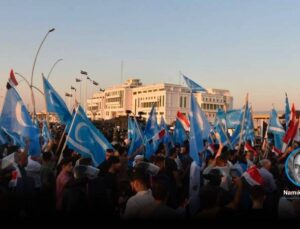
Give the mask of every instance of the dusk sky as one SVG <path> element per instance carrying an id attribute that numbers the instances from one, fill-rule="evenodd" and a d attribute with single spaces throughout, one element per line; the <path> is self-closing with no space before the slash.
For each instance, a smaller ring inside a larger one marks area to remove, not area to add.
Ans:
<path id="1" fill-rule="evenodd" d="M 103 88 L 121 83 L 121 61 L 124 61 L 124 80 L 128 78 L 140 78 L 144 84 L 164 82 L 179 83 L 179 70 L 206 88 L 229 89 L 234 97 L 234 107 L 239 108 L 244 102 L 245 95 L 248 91 L 254 110 L 270 110 L 273 104 L 279 110 L 283 110 L 284 102 L 284 92 L 288 93 L 291 103 L 295 102 L 296 108 L 300 108 L 300 1 L 252 0 L 253 1 L 223 0 L 99 0 L 90 1 L 78 0 L 22 0 L 1 0 L 0 5 L 0 25 L 1 29 L 0 44 L 0 97 L 5 95 L 5 86 L 11 68 L 23 74 L 29 79 L 35 54 L 42 39 L 48 30 L 53 27 L 56 29 L 47 39 L 39 55 L 34 76 L 34 85 L 42 89 L 41 72 L 47 74 L 55 61 L 60 58 L 65 59 L 54 69 L 50 81 L 61 95 L 70 91 L 70 86 L 80 87 L 75 82 L 75 77 L 79 77 L 80 70 L 86 70 L 95 81 Z M 30 93 L 23 81 L 17 88 L 26 103 L 30 103 Z M 44 109 L 43 98 L 37 94 L 38 110 Z M 89 95 L 99 89 L 89 85 Z M 85 84 L 83 84 L 82 93 L 84 92 Z M 0 103 L 4 102 L 2 97 Z"/>

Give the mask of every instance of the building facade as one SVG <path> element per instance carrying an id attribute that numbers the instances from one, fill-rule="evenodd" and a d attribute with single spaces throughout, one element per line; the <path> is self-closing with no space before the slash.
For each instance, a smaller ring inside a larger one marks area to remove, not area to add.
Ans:
<path id="1" fill-rule="evenodd" d="M 91 99 L 87 100 L 87 114 L 90 119 L 95 120 L 106 120 L 121 116 L 125 116 L 129 111 L 136 115 L 142 114 L 140 115 L 147 119 L 153 105 L 156 105 L 157 117 L 160 122 L 162 115 L 167 124 L 171 124 L 175 121 L 177 112 L 179 111 L 187 116 L 190 109 L 190 90 L 185 86 L 167 83 L 162 83 L 147 85 L 142 84 L 139 79 L 129 79 L 122 85 L 107 88 L 104 92 L 95 93 Z M 227 109 L 233 109 L 233 98 L 228 90 L 216 89 L 208 89 L 207 92 L 198 92 L 194 94 L 200 106 L 207 116 L 210 122 L 213 124 L 218 108 Z"/>
<path id="2" fill-rule="evenodd" d="M 208 119 L 211 123 L 213 123 L 216 117 L 217 110 L 220 108 L 220 109 L 227 110 L 233 109 L 233 98 L 231 95 L 229 90 L 217 89 L 210 88 L 212 89 L 207 89 L 207 92 L 199 92 L 194 94 L 196 98 L 198 103 L 203 111 L 205 112 Z"/>

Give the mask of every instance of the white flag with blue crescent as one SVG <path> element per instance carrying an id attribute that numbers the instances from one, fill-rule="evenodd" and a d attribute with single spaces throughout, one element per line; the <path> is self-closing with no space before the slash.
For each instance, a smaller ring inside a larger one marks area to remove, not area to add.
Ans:
<path id="1" fill-rule="evenodd" d="M 58 115 L 60 121 L 66 125 L 70 123 L 72 120 L 72 116 L 69 111 L 65 103 L 58 93 L 55 90 L 49 82 L 45 77 L 43 77 L 44 93 L 46 101 L 47 111 L 48 112 L 52 112 Z"/>
<path id="2" fill-rule="evenodd" d="M 33 123 L 29 114 L 21 98 L 15 88 L 11 87 L 7 92 L 5 97 L 5 101 L 3 106 L 1 115 L 0 120 L 0 125 L 13 135 L 16 134 L 23 138 L 28 138 L 30 142 L 29 149 L 29 154 L 33 156 L 40 154 L 39 130 Z"/>
<path id="3" fill-rule="evenodd" d="M 201 159 L 199 155 L 204 149 L 203 140 L 203 133 L 201 128 L 202 124 L 202 120 L 200 115 L 201 110 L 194 96 L 195 95 L 191 95 L 191 109 L 189 114 L 190 122 L 190 136 L 189 134 L 190 140 L 189 138 L 190 154 L 191 158 L 197 163 L 197 165 L 201 166 Z"/>
<path id="4" fill-rule="evenodd" d="M 193 93 L 196 92 L 207 92 L 207 90 L 198 84 L 196 83 L 192 80 L 187 77 L 188 76 L 182 75 L 187 85 Z"/>
<path id="5" fill-rule="evenodd" d="M 86 116 L 81 106 L 78 107 L 71 123 L 67 139 L 67 143 L 68 147 L 74 150 L 83 156 L 91 158 L 95 166 L 97 166 L 105 160 L 105 154 L 107 149 L 113 149 L 113 148 L 106 138 L 103 135 L 90 121 Z"/>

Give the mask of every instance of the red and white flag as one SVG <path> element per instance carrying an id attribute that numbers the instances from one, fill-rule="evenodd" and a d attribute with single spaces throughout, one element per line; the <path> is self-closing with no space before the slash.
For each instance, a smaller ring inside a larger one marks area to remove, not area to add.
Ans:
<path id="1" fill-rule="evenodd" d="M 258 156 L 258 154 L 256 150 L 247 142 L 246 141 L 245 147 L 245 151 L 249 151 L 253 153 L 254 156 Z"/>
<path id="2" fill-rule="evenodd" d="M 264 182 L 263 178 L 260 174 L 256 166 L 254 166 L 250 167 L 246 172 L 243 172 L 245 173 L 241 176 L 244 177 L 248 184 L 252 186 L 258 185 L 262 185 Z"/>
<path id="3" fill-rule="evenodd" d="M 149 141 L 150 142 L 154 142 L 160 140 L 165 136 L 166 132 L 166 131 L 167 130 L 163 129 L 161 130 L 154 135 Z"/>
<path id="4" fill-rule="evenodd" d="M 272 151 L 277 157 L 282 155 L 283 153 L 281 150 L 273 146 Z"/>
<path id="5" fill-rule="evenodd" d="M 12 68 L 10 72 L 10 78 L 9 76 L 8 82 L 6 86 L 7 89 L 11 89 L 9 88 L 14 87 L 18 85 L 18 83 L 14 74 L 14 72 Z"/>
<path id="6" fill-rule="evenodd" d="M 177 113 L 177 118 L 180 122 L 185 130 L 188 131 L 190 130 L 190 123 L 188 119 L 187 119 L 185 115 L 183 115 L 179 110 Z"/>

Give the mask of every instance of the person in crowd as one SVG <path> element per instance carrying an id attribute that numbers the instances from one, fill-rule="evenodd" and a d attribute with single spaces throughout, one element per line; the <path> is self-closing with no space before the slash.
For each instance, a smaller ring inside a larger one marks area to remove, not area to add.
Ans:
<path id="1" fill-rule="evenodd" d="M 150 178 L 148 173 L 143 169 L 136 169 L 131 175 L 131 186 L 133 190 L 136 194 L 130 198 L 128 199 L 123 217 L 125 219 L 138 219 L 149 218 L 149 210 L 146 214 L 145 212 L 145 208 L 146 209 L 154 204 L 154 199 L 152 194 L 152 190 L 150 188 Z"/>
<path id="2" fill-rule="evenodd" d="M 152 184 L 152 194 L 155 201 L 152 206 L 147 208 L 147 210 L 150 209 L 149 218 L 152 219 L 178 219 L 179 215 L 179 212 L 174 209 L 169 207 L 167 204 L 170 193 L 170 191 L 168 188 L 168 181 L 165 180 L 161 178 L 154 180 Z"/>
<path id="3" fill-rule="evenodd" d="M 56 209 L 59 211 L 63 210 L 62 209 L 62 202 L 65 190 L 67 185 L 74 179 L 73 176 L 73 163 L 71 158 L 63 158 L 60 164 L 61 164 L 62 169 L 60 173 L 57 177 L 56 182 Z"/>

